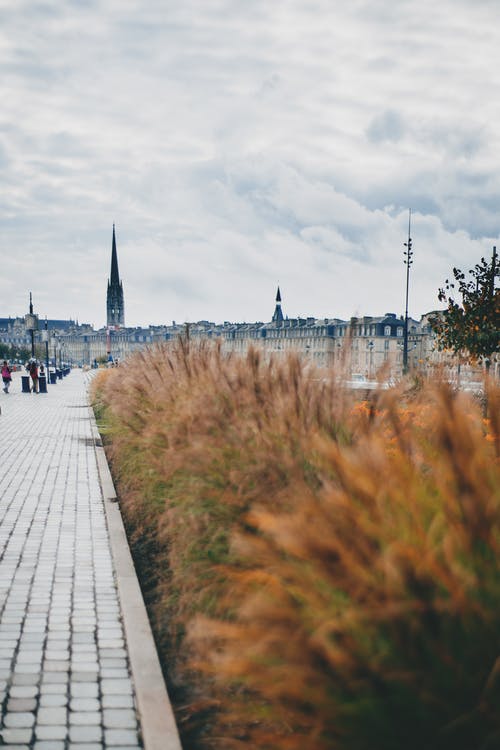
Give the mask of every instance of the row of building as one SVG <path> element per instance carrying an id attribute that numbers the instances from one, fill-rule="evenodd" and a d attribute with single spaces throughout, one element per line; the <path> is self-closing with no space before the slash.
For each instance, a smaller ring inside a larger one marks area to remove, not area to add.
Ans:
<path id="1" fill-rule="evenodd" d="M 113 225 L 111 264 L 111 272 L 107 287 L 107 326 L 96 331 L 89 325 L 70 320 L 47 320 L 41 331 L 32 332 L 27 324 L 33 322 L 33 315 L 22 318 L 0 318 L 0 342 L 10 344 L 14 350 L 29 346 L 38 341 L 44 345 L 48 358 L 80 366 L 90 366 L 99 362 L 123 360 L 136 350 L 145 346 L 174 341 L 181 336 L 188 336 L 192 340 L 218 340 L 223 351 L 245 354 L 251 346 L 260 348 L 265 355 L 282 356 L 294 351 L 308 361 L 322 368 L 327 368 L 340 364 L 352 376 L 374 379 L 382 372 L 386 378 L 397 378 L 402 375 L 404 362 L 405 320 L 392 312 L 378 317 L 366 316 L 352 318 L 348 321 L 336 318 L 289 318 L 283 315 L 279 287 L 276 296 L 274 312 L 269 322 L 215 324 L 207 321 L 140 328 L 125 327 L 123 284 L 119 277 L 115 230 Z M 450 369 L 450 377 L 458 369 L 456 360 L 438 351 L 435 345 L 435 336 L 429 324 L 430 313 L 419 320 L 408 318 L 407 351 L 407 367 L 408 371 L 427 370 L 444 364 Z"/>
<path id="2" fill-rule="evenodd" d="M 122 361 L 137 349 L 158 343 L 172 342 L 184 335 L 194 341 L 208 340 L 219 341 L 223 351 L 245 355 L 251 346 L 260 348 L 265 354 L 280 357 L 295 351 L 308 361 L 322 368 L 328 368 L 341 363 L 353 376 L 360 375 L 369 379 L 375 378 L 381 370 L 389 377 L 399 377 L 403 371 L 404 319 L 391 312 L 379 317 L 368 316 L 352 318 L 348 321 L 335 318 L 287 318 L 282 315 L 279 288 L 275 311 L 270 322 L 216 324 L 206 321 L 180 325 L 150 326 L 146 328 L 110 326 L 97 330 L 73 321 L 47 321 L 47 335 L 44 328 L 35 334 L 35 342 L 45 347 L 51 360 L 61 360 L 73 365 L 80 366 L 109 361 Z M 419 321 L 408 319 L 408 370 L 427 370 L 448 361 L 435 348 L 435 338 L 426 316 Z M 0 342 L 11 345 L 14 351 L 31 346 L 31 336 L 23 318 L 0 318 Z M 452 369 L 456 364 L 452 359 L 447 362 Z"/>

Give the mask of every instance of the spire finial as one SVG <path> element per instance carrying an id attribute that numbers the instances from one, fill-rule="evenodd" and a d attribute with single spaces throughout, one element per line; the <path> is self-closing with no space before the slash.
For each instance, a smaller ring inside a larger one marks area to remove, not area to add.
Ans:
<path id="1" fill-rule="evenodd" d="M 283 320 L 283 316 L 281 308 L 281 295 L 279 285 L 278 285 L 277 289 L 275 310 L 273 316 L 272 321 L 276 323 L 277 325 L 281 325 Z"/>
<path id="2" fill-rule="evenodd" d="M 108 326 L 124 326 L 124 320 L 123 290 L 119 275 L 115 230 L 115 224 L 113 223 L 111 262 L 111 271 L 108 283 L 107 312 L 107 322 Z"/>

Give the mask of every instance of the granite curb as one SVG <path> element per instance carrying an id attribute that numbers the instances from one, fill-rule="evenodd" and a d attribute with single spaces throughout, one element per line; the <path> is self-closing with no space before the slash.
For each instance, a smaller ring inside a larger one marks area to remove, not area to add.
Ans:
<path id="1" fill-rule="evenodd" d="M 176 723 L 161 669 L 156 648 L 125 532 L 114 485 L 105 453 L 100 444 L 100 439 L 92 408 L 90 407 L 97 463 L 108 527 L 112 555 L 114 563 L 118 590 L 124 625 L 144 746 L 144 750 L 182 750 Z"/>

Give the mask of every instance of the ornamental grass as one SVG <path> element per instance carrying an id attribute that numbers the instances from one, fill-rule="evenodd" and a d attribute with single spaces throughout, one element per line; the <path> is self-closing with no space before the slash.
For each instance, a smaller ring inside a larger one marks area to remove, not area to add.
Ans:
<path id="1" fill-rule="evenodd" d="M 219 347 L 181 342 L 136 353 L 121 367 L 99 374 L 94 387 L 95 407 L 119 492 L 121 508 L 166 675 L 185 750 L 348 750 L 476 750 L 500 748 L 500 445 L 500 392 L 488 384 L 488 414 L 473 398 L 441 384 L 404 384 L 359 401 L 332 374 L 305 368 L 298 358 L 266 362 L 256 350 L 243 357 L 223 355 Z"/>

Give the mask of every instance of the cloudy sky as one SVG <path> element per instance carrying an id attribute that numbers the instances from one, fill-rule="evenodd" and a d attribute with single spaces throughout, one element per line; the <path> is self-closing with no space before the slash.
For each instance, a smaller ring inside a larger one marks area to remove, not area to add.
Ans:
<path id="1" fill-rule="evenodd" d="M 38 314 L 104 325 L 113 222 L 116 229 L 127 325 L 196 320 L 268 321 L 272 314 L 277 283 L 281 287 L 284 315 L 347 318 L 354 314 L 404 313 L 406 273 L 403 256 L 411 207 L 414 260 L 411 273 L 409 313 L 415 317 L 439 306 L 436 292 L 455 264 L 467 270 L 500 243 L 500 4 L 495 0 L 169 0 L 0 0 L 0 316 L 25 314 L 30 290 Z"/>

